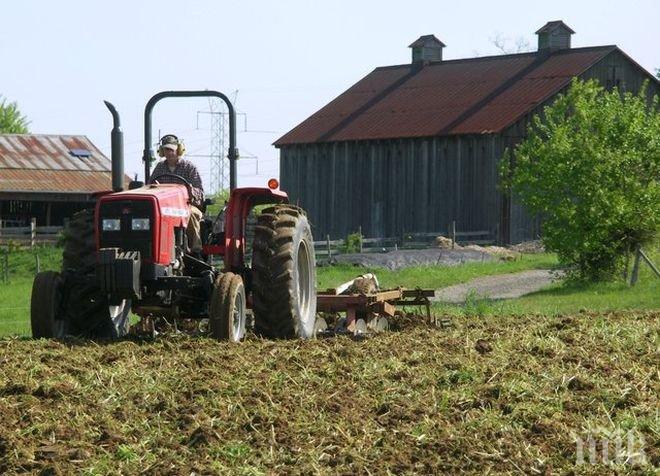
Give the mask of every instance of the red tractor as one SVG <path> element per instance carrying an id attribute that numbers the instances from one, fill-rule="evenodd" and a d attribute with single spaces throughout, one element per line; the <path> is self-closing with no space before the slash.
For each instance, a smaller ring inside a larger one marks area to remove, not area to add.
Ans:
<path id="1" fill-rule="evenodd" d="M 286 193 L 273 188 L 236 188 L 236 124 L 234 108 L 226 96 L 218 91 L 167 91 L 154 95 L 145 106 L 145 182 L 131 182 L 128 190 L 123 190 L 123 139 L 119 124 L 119 115 L 112 104 L 105 102 L 113 116 L 112 145 L 112 191 L 98 193 L 95 207 L 75 214 L 70 221 L 64 250 L 62 272 L 39 272 L 33 284 L 31 306 L 32 333 L 35 338 L 74 335 L 96 338 L 119 338 L 129 333 L 129 315 L 131 311 L 148 323 L 156 320 L 209 319 L 211 335 L 218 339 L 240 341 L 246 333 L 246 310 L 251 307 L 254 317 L 254 329 L 258 334 L 272 338 L 313 337 L 316 317 L 315 260 L 312 233 L 304 210 L 290 204 Z M 219 97 L 228 107 L 229 122 L 230 198 L 225 211 L 223 232 L 213 233 L 210 219 L 202 224 L 203 258 L 187 253 L 186 232 L 190 207 L 190 184 L 182 177 L 176 176 L 181 184 L 149 184 L 150 164 L 153 160 L 151 114 L 156 102 L 167 97 L 205 97 Z M 246 266 L 246 221 L 253 207 L 269 204 L 258 216 L 252 243 L 251 267 Z M 208 263 L 222 258 L 222 270 Z"/>

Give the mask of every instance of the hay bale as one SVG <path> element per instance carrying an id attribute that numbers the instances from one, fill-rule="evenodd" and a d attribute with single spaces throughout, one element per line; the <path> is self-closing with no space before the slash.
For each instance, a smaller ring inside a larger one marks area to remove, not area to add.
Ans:
<path id="1" fill-rule="evenodd" d="M 452 240 L 443 236 L 439 236 L 435 238 L 435 242 L 437 247 L 443 249 L 451 249 L 452 247 Z"/>

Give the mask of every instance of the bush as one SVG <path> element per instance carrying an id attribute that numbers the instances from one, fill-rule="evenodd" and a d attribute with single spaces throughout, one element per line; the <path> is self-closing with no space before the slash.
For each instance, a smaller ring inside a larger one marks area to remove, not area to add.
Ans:
<path id="1" fill-rule="evenodd" d="M 359 233 L 352 233 L 347 236 L 341 249 L 342 253 L 356 253 L 360 252 L 360 248 L 362 237 Z"/>
<path id="2" fill-rule="evenodd" d="M 575 79 L 569 90 L 544 110 L 542 115 L 534 118 L 528 130 L 528 136 L 502 164 L 502 177 L 505 183 L 530 211 L 541 215 L 543 222 L 543 242 L 547 250 L 557 252 L 561 262 L 572 267 L 571 275 L 575 278 L 594 281 L 611 279 L 621 270 L 625 253 L 653 240 L 657 233 L 660 214 L 660 192 L 658 186 L 660 170 L 660 119 L 658 97 L 648 104 L 644 87 L 638 96 L 617 91 L 606 91 L 594 81 L 584 82 Z"/>

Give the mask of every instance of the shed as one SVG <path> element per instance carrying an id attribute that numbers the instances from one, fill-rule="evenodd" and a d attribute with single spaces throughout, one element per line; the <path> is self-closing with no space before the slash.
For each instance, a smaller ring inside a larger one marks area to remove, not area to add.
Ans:
<path id="1" fill-rule="evenodd" d="M 534 52 L 442 61 L 443 44 L 434 35 L 426 35 L 411 44 L 413 56 L 410 64 L 379 67 L 276 141 L 274 145 L 280 149 L 280 172 L 282 188 L 288 192 L 292 200 L 307 210 L 317 236 L 338 239 L 361 228 L 364 235 L 370 237 L 397 237 L 407 233 L 446 233 L 450 223 L 455 222 L 458 232 L 484 234 L 501 243 L 514 243 L 539 237 L 539 220 L 529 215 L 517 202 L 502 194 L 498 188 L 498 165 L 506 149 L 514 147 L 524 136 L 530 119 L 568 87 L 573 78 L 596 79 L 608 88 L 637 92 L 648 79 L 647 94 L 651 97 L 660 91 L 659 81 L 615 45 L 571 48 L 572 30 L 561 21 L 553 21 L 538 30 L 539 48 Z"/>
<path id="2" fill-rule="evenodd" d="M 64 135 L 19 134 L 0 134 L 0 218 L 5 226 L 24 226 L 29 225 L 31 218 L 36 217 L 38 226 L 59 226 L 75 212 L 89 206 L 93 203 L 92 193 L 112 189 L 111 162 L 86 136 Z M 126 177 L 126 185 L 130 178 Z"/>

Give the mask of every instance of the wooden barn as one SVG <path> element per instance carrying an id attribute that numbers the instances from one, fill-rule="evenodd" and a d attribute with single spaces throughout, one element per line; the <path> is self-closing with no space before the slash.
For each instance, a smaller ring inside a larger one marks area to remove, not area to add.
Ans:
<path id="1" fill-rule="evenodd" d="M 514 243 L 539 237 L 539 222 L 528 215 L 517 201 L 506 198 L 498 189 L 498 164 L 505 150 L 514 146 L 523 138 L 531 117 L 567 88 L 573 78 L 596 79 L 609 88 L 638 92 L 646 79 L 649 98 L 660 90 L 658 80 L 615 45 L 571 48 L 572 30 L 561 21 L 552 21 L 538 30 L 538 49 L 534 52 L 453 60 L 442 60 L 444 44 L 432 35 L 422 36 L 412 44 L 412 63 L 402 65 L 379 67 L 275 142 L 280 151 L 280 173 L 282 188 L 309 213 L 316 238 L 340 239 L 359 229 L 368 237 L 398 237 L 408 233 L 445 233 L 454 221 L 458 232 L 484 233 L 495 242 Z"/>
<path id="2" fill-rule="evenodd" d="M 75 212 L 91 205 L 93 201 L 92 193 L 111 189 L 111 162 L 86 136 L 14 134 L 0 134 L 0 220 L 5 227 L 30 225 L 31 218 L 36 217 L 38 226 L 61 226 L 65 218 L 69 217 Z"/>

